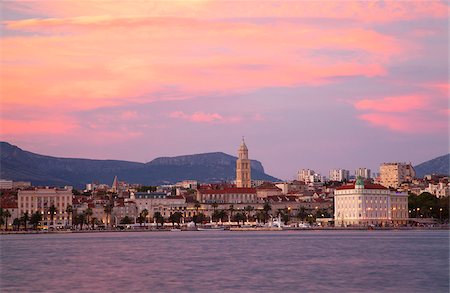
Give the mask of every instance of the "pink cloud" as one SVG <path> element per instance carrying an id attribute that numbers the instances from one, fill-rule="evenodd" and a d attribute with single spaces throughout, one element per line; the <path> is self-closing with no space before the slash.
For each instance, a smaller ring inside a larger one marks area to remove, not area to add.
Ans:
<path id="1" fill-rule="evenodd" d="M 408 133 L 426 132 L 431 133 L 437 132 L 438 133 L 448 129 L 447 120 L 445 116 L 448 114 L 439 107 L 439 97 L 428 97 L 417 95 L 407 95 L 405 96 L 387 97 L 379 99 L 367 99 L 358 101 L 354 105 L 357 110 L 363 111 L 367 111 L 368 113 L 358 115 L 358 118 L 365 121 L 374 126 L 387 128 L 393 131 Z"/>
<path id="2" fill-rule="evenodd" d="M 387 97 L 380 99 L 375 100 L 371 99 L 366 99 L 358 101 L 354 105 L 356 109 L 361 110 L 368 110 L 382 112 L 407 112 L 413 110 L 422 109 L 426 104 L 426 98 L 422 96 L 412 95 L 402 96 Z"/>
<path id="3" fill-rule="evenodd" d="M 223 116 L 220 114 L 216 113 L 212 113 L 196 112 L 192 114 L 185 114 L 184 112 L 180 111 L 176 111 L 169 114 L 169 117 L 174 118 L 187 120 L 192 122 L 205 123 L 212 123 L 216 122 L 225 123 L 234 123 L 238 122 L 242 119 L 236 116 Z"/>
<path id="4" fill-rule="evenodd" d="M 369 122 L 372 126 L 385 127 L 394 131 L 408 133 L 412 133 L 410 134 L 421 132 L 434 133 L 438 133 L 447 130 L 448 132 L 448 126 L 443 119 L 439 120 L 435 120 L 417 115 L 412 114 L 408 115 L 395 114 L 387 113 L 368 113 L 366 114 L 362 114 L 357 117 L 360 119 Z"/>

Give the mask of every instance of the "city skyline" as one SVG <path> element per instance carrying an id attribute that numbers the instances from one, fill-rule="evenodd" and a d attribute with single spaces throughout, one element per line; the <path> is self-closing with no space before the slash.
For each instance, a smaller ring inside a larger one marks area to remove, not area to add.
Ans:
<path id="1" fill-rule="evenodd" d="M 310 168 L 326 176 L 332 168 L 343 168 L 352 171 L 361 166 L 377 173 L 382 162 L 411 162 L 415 165 L 448 153 L 448 17 L 449 5 L 444 2 L 312 2 L 241 2 L 239 13 L 231 2 L 204 1 L 138 2 L 133 5 L 117 2 L 10 2 L 2 4 L 2 62 L 1 139 L 32 152 L 54 156 L 99 159 L 115 159 L 146 162 L 158 157 L 221 151 L 235 156 L 240 138 L 244 135 L 250 151 L 249 158 L 261 161 L 267 173 L 282 179 L 292 179 L 300 169 Z"/>

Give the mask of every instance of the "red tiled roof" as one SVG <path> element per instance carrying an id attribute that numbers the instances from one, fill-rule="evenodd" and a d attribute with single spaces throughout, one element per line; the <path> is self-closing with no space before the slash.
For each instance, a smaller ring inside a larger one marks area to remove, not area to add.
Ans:
<path id="1" fill-rule="evenodd" d="M 289 202 L 298 201 L 298 197 L 296 196 L 279 196 L 275 195 L 273 196 L 269 196 L 268 195 L 267 200 L 275 202 Z"/>
<path id="2" fill-rule="evenodd" d="M 364 189 L 382 189 L 384 190 L 389 189 L 379 184 L 365 183 L 364 185 Z M 355 183 L 351 183 L 351 184 L 346 185 L 336 188 L 336 190 L 344 190 L 355 189 Z"/>
<path id="3" fill-rule="evenodd" d="M 226 188 L 224 189 L 203 189 L 199 190 L 200 193 L 205 194 L 254 194 L 256 193 L 256 189 L 254 188 Z"/>

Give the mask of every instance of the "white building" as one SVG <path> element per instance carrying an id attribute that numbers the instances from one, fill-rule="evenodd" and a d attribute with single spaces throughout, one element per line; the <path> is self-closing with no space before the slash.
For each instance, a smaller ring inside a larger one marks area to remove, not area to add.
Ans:
<path id="1" fill-rule="evenodd" d="M 38 212 L 42 214 L 42 224 L 45 226 L 50 226 L 51 217 L 50 212 L 50 207 L 53 205 L 56 209 L 56 214 L 53 215 L 53 227 L 63 227 L 70 224 L 70 216 L 66 212 L 67 206 L 72 205 L 72 189 L 43 188 L 36 188 L 32 190 L 18 190 L 18 215 L 21 216 L 28 211 L 30 217 L 32 213 Z"/>
<path id="2" fill-rule="evenodd" d="M 348 181 L 349 179 L 350 172 L 349 170 L 341 169 L 331 169 L 329 173 L 329 180 L 332 181 Z"/>
<path id="3" fill-rule="evenodd" d="M 439 198 L 449 196 L 450 194 L 450 183 L 440 182 L 436 184 L 429 183 L 429 185 L 424 191 L 432 194 Z"/>
<path id="4" fill-rule="evenodd" d="M 367 168 L 357 168 L 355 171 L 355 178 L 362 177 L 360 178 L 366 179 L 370 179 L 371 177 L 371 170 Z"/>
<path id="5" fill-rule="evenodd" d="M 336 189 L 334 194 L 335 220 L 335 226 L 355 226 L 378 225 L 386 226 L 387 225 L 406 225 L 409 217 L 408 208 L 408 195 L 404 193 L 392 191 L 382 185 L 365 183 L 360 177 L 356 182 L 348 185 L 342 186 Z"/>

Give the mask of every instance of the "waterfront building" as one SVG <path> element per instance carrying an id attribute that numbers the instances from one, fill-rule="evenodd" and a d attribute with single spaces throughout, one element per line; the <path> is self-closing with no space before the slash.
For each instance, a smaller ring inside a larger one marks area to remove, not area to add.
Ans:
<path id="1" fill-rule="evenodd" d="M 251 188 L 251 164 L 248 155 L 248 149 L 245 143 L 244 139 L 242 139 L 242 142 L 238 151 L 238 158 L 236 162 L 236 186 L 239 188 Z"/>
<path id="2" fill-rule="evenodd" d="M 266 182 L 256 188 L 257 197 L 259 200 L 263 200 L 269 196 L 277 195 L 281 195 L 282 193 L 282 189 L 281 189 L 274 184 L 269 182 Z"/>
<path id="3" fill-rule="evenodd" d="M 135 202 L 137 209 L 137 213 L 140 214 L 144 209 L 148 211 L 148 217 L 152 219 L 156 212 L 160 212 L 163 217 L 169 217 L 173 213 L 178 211 L 184 213 L 186 210 L 186 201 L 185 197 L 181 196 L 171 196 L 166 193 L 162 192 L 137 192 L 135 193 L 131 193 L 130 200 Z"/>
<path id="4" fill-rule="evenodd" d="M 382 185 L 378 184 L 365 183 L 363 179 L 357 178 L 356 182 L 336 188 L 334 195 L 335 226 L 342 226 L 389 225 L 406 225 L 409 217 L 408 208 L 408 194 L 401 192 L 392 191 Z"/>
<path id="5" fill-rule="evenodd" d="M 388 187 L 398 188 L 403 182 L 410 181 L 415 177 L 415 171 L 411 163 L 400 163 L 397 162 L 393 163 L 384 163 L 380 165 L 380 184 L 384 186 L 390 188 Z"/>
<path id="6" fill-rule="evenodd" d="M 113 207 L 111 215 L 113 225 L 118 225 L 123 218 L 127 217 L 131 219 L 135 224 L 137 220 L 138 215 L 139 216 L 138 212 L 138 208 L 135 202 L 130 200 L 125 201 L 122 197 L 116 201 L 116 203 L 114 207 Z"/>
<path id="7" fill-rule="evenodd" d="M 224 187 L 219 189 L 205 188 L 200 188 L 197 190 L 197 194 L 196 198 L 198 202 L 208 204 L 218 203 L 219 204 L 243 204 L 258 203 L 257 190 L 253 188 Z"/>
<path id="8" fill-rule="evenodd" d="M 51 224 L 50 206 L 54 206 L 56 209 L 56 213 L 53 217 L 53 227 L 62 227 L 70 225 L 70 216 L 66 212 L 67 206 L 72 205 L 72 188 L 66 188 L 62 189 L 56 188 L 37 188 L 29 190 L 18 190 L 18 213 L 20 217 L 27 212 L 31 215 L 36 212 L 42 213 L 42 224 L 47 226 Z"/>
<path id="9" fill-rule="evenodd" d="M 362 177 L 360 178 L 366 179 L 370 179 L 371 177 L 371 170 L 367 168 L 357 168 L 355 171 L 355 178 Z"/>
<path id="10" fill-rule="evenodd" d="M 349 170 L 341 169 L 331 169 L 329 173 L 329 180 L 334 181 L 348 181 L 350 172 Z"/>

